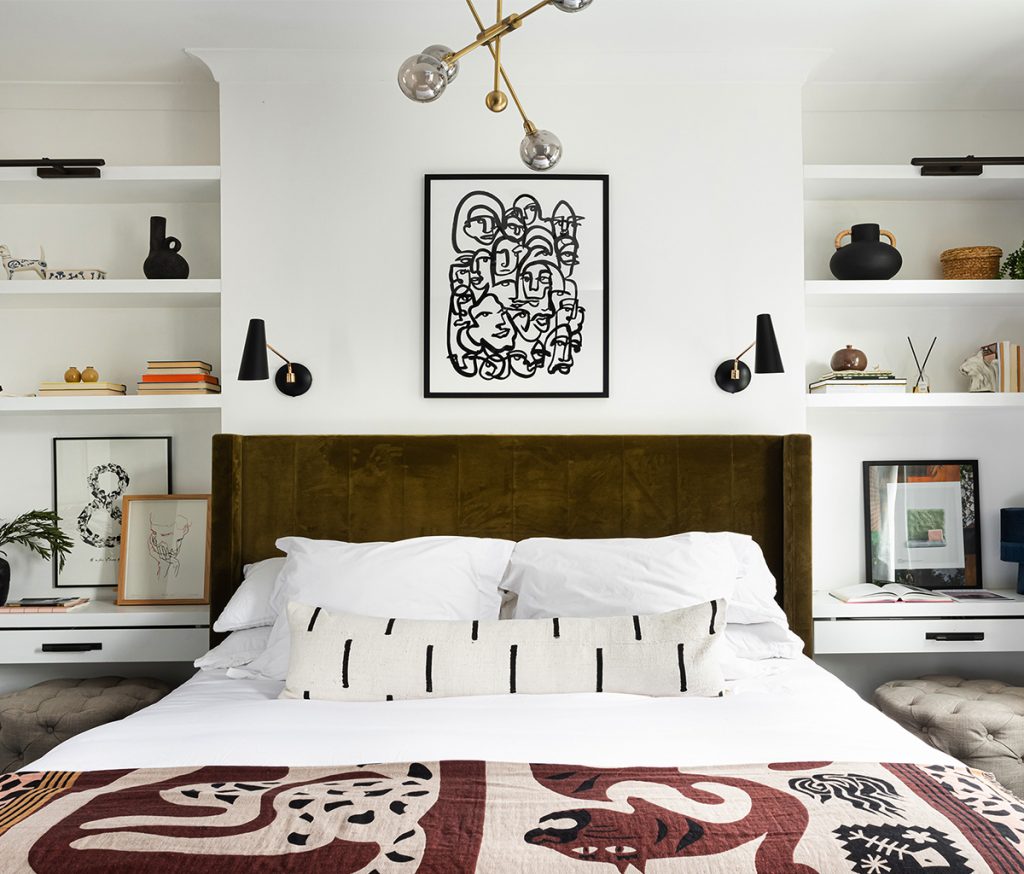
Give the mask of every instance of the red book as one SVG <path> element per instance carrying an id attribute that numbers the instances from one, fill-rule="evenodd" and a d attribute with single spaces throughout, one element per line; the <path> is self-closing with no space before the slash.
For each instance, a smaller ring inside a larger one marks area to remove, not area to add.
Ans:
<path id="1" fill-rule="evenodd" d="M 145 373 L 141 376 L 143 382 L 159 383 L 164 382 L 203 382 L 215 385 L 219 384 L 219 379 L 207 374 L 184 374 L 170 375 Z"/>

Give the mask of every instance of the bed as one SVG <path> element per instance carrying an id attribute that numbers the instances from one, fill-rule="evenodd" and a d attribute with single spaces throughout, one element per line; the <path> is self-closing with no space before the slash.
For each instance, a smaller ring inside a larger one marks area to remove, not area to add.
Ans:
<path id="1" fill-rule="evenodd" d="M 783 872 L 1023 871 L 1024 806 L 992 780 L 927 746 L 875 710 L 806 657 L 768 660 L 749 676 L 733 680 L 724 698 L 655 698 L 622 694 L 501 695 L 366 703 L 279 699 L 280 681 L 228 679 L 221 671 L 203 671 L 155 706 L 66 742 L 21 773 L 0 779 L 0 858 L 5 872 L 237 871 L 440 872 L 732 871 Z M 442 533 L 478 536 L 653 537 L 685 530 L 733 530 L 753 535 L 778 581 L 778 599 L 810 652 L 810 444 L 806 436 L 564 437 L 222 437 L 214 438 L 214 613 L 224 607 L 246 563 L 270 557 L 281 533 L 367 542 Z"/>

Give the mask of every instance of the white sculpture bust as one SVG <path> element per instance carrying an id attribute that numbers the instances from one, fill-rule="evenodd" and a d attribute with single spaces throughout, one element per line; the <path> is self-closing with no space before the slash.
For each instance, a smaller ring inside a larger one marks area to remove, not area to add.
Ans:
<path id="1" fill-rule="evenodd" d="M 979 351 L 967 359 L 960 367 L 960 373 L 971 378 L 970 392 L 992 392 L 996 391 L 998 375 L 996 366 L 985 361 L 983 354 Z"/>

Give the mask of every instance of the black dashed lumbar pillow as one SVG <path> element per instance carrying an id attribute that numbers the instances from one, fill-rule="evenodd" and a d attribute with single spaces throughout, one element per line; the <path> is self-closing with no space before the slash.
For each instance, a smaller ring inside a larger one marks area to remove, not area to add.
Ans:
<path id="1" fill-rule="evenodd" d="M 321 608 L 292 602 L 287 606 L 292 640 L 286 687 L 280 697 L 356 701 L 393 700 L 474 695 L 610 692 L 659 696 L 719 696 L 725 687 L 716 652 L 725 624 L 725 601 L 718 600 L 661 614 L 602 618 L 560 618 L 523 620 L 429 621 L 331 614 Z"/>

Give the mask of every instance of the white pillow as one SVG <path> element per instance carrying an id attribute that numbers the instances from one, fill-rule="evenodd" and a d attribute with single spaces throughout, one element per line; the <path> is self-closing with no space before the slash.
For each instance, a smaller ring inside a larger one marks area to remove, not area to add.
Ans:
<path id="1" fill-rule="evenodd" d="M 226 639 L 193 662 L 196 668 L 207 670 L 238 668 L 246 665 L 264 651 L 271 631 L 271 626 L 264 626 L 232 632 Z"/>
<path id="2" fill-rule="evenodd" d="M 518 542 L 500 587 L 516 595 L 513 618 L 536 618 L 558 616 L 605 616 L 660 613 L 722 597 L 730 602 L 729 623 L 772 623 L 788 628 L 785 614 L 774 600 L 775 584 L 757 545 L 750 537 L 729 533 L 691 532 L 659 538 L 633 538 L 582 540 L 535 538 Z"/>
<path id="3" fill-rule="evenodd" d="M 292 601 L 311 604 L 338 612 L 387 618 L 464 620 L 497 619 L 502 598 L 498 586 L 515 544 L 508 540 L 437 536 L 396 541 L 359 544 L 292 537 L 278 540 L 276 546 L 288 555 L 269 602 L 276 618 L 266 651 L 248 669 L 270 679 L 284 680 L 288 669 L 289 629 L 285 607 Z"/>
<path id="4" fill-rule="evenodd" d="M 272 625 L 276 617 L 270 606 L 270 599 L 279 574 L 285 563 L 285 557 L 275 557 L 245 566 L 243 570 L 244 581 L 235 591 L 224 609 L 213 625 L 213 630 L 220 633 Z"/>
<path id="5" fill-rule="evenodd" d="M 801 655 L 804 647 L 803 641 L 789 629 L 770 622 L 766 623 L 742 624 L 730 623 L 725 630 L 725 640 L 736 657 L 749 660 L 758 660 L 778 658 L 793 659 Z"/>
<path id="6" fill-rule="evenodd" d="M 293 602 L 287 608 L 291 631 L 291 658 L 283 698 L 355 701 L 380 701 L 482 695 L 606 692 L 666 697 L 723 695 L 724 681 L 716 654 L 724 625 L 725 603 L 717 600 L 659 615 L 600 618 L 558 618 L 529 620 L 437 621 L 380 618 L 330 613 L 321 608 Z"/>

